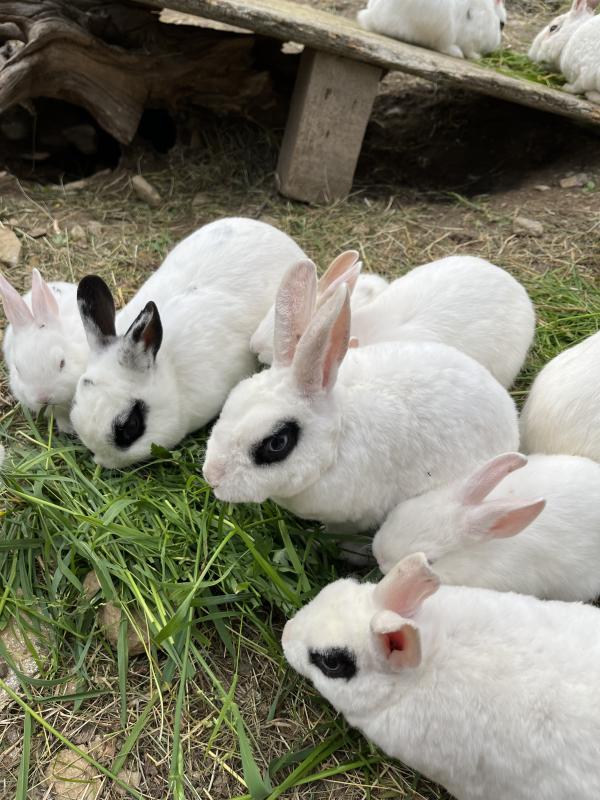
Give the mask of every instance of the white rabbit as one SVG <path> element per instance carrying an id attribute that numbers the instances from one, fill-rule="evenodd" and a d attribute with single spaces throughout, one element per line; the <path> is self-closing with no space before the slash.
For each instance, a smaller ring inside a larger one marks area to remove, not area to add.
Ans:
<path id="1" fill-rule="evenodd" d="M 18 401 L 36 414 L 43 406 L 51 406 L 59 428 L 67 432 L 72 430 L 69 419 L 69 409 L 78 379 L 87 364 L 88 346 L 76 303 L 77 284 L 59 282 L 45 283 L 38 270 L 32 271 L 32 290 L 22 297 L 18 293 L 4 277 L 0 274 L 0 293 L 9 325 L 4 333 L 3 352 L 8 369 L 11 392 Z"/>
<path id="2" fill-rule="evenodd" d="M 469 587 L 441 586 L 421 553 L 405 558 L 376 585 L 345 578 L 328 585 L 286 625 L 281 638 L 285 657 L 349 722 L 388 754 L 444 786 L 459 800 L 594 800 L 600 797 L 600 760 L 597 753 L 600 734 L 600 610 L 595 607 Z"/>
<path id="3" fill-rule="evenodd" d="M 563 455 L 533 455 L 528 459 L 517 453 L 507 453 L 492 459 L 467 478 L 408 500 L 392 511 L 373 540 L 373 552 L 383 573 L 387 573 L 403 556 L 422 550 L 444 583 L 518 592 L 544 598 L 569 601 L 594 599 L 600 595 L 600 464 L 585 458 Z"/>
<path id="4" fill-rule="evenodd" d="M 535 37 L 529 52 L 529 57 L 536 62 L 545 63 L 562 72 L 568 82 L 562 88 L 568 92 L 586 94 L 587 98 L 596 103 L 600 103 L 600 18 L 594 15 L 600 0 L 573 0 L 571 8 L 568 12 L 555 18 Z"/>
<path id="5" fill-rule="evenodd" d="M 91 275 L 81 281 L 78 292 L 80 310 L 92 351 L 87 368 L 78 383 L 70 418 L 78 435 L 94 455 L 97 463 L 109 467 L 121 467 L 150 456 L 152 443 L 172 448 L 188 433 L 198 429 L 217 415 L 231 387 L 256 369 L 256 361 L 249 349 L 250 336 L 271 304 L 283 272 L 304 255 L 301 249 L 285 234 L 263 222 L 233 217 L 208 224 L 184 240 L 169 254 L 159 269 L 150 277 L 118 317 L 119 337 L 115 329 L 115 309 L 110 291 L 101 279 Z"/>
<path id="6" fill-rule="evenodd" d="M 504 387 L 510 386 L 521 368 L 534 335 L 535 315 L 532 304 L 523 286 L 504 270 L 483 259 L 470 256 L 452 256 L 414 268 L 393 282 L 367 305 L 358 307 L 353 304 L 351 333 L 361 346 L 390 341 L 406 342 L 432 341 L 454 346 L 487 367 Z M 272 360 L 272 350 L 266 346 L 267 328 L 264 321 L 260 336 L 260 359 L 268 363 Z M 272 312 L 270 323 L 271 332 L 274 316 Z M 349 260 L 345 267 L 351 268 Z"/>
<path id="7" fill-rule="evenodd" d="M 515 406 L 507 393 L 485 368 L 454 348 L 434 343 L 403 344 L 389 343 L 348 350 L 350 319 L 349 291 L 345 283 L 337 288 L 312 316 L 315 299 L 315 265 L 306 260 L 288 271 L 277 294 L 274 366 L 239 384 L 230 394 L 207 445 L 204 475 L 218 499 L 234 502 L 262 502 L 269 497 L 301 517 L 323 521 L 331 529 L 347 532 L 370 530 L 382 522 L 389 511 L 402 500 L 444 483 L 498 452 L 513 448 L 518 438 Z"/>
<path id="8" fill-rule="evenodd" d="M 502 30 L 506 21 L 506 12 L 503 0 L 369 0 L 367 8 L 358 12 L 357 21 L 363 28 L 456 57 L 479 58 L 482 54 L 494 51 L 500 46 Z"/>
<path id="9" fill-rule="evenodd" d="M 596 333 L 561 353 L 545 365 L 534 381 L 521 414 L 521 446 L 525 452 L 558 453 L 585 456 L 600 462 L 600 333 Z"/>

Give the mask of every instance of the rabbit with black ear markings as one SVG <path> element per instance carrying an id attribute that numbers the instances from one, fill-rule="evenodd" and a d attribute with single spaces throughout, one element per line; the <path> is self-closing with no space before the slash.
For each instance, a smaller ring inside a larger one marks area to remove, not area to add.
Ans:
<path id="1" fill-rule="evenodd" d="M 459 800 L 596 800 L 600 795 L 600 760 L 597 753 L 600 734 L 600 610 L 592 606 L 541 600 L 530 596 L 466 587 L 442 586 L 421 553 L 403 559 L 377 584 L 345 579 L 328 585 L 286 624 L 282 637 L 284 655 L 293 668 L 307 678 L 347 721 L 390 755 L 445 787 Z"/>
<path id="2" fill-rule="evenodd" d="M 99 277 L 89 276 L 80 282 L 78 294 L 80 310 L 91 348 L 88 367 L 78 383 L 71 418 L 77 434 L 94 454 L 96 462 L 106 467 L 121 467 L 150 457 L 152 442 L 167 448 L 175 446 L 185 435 L 202 427 L 217 415 L 229 391 L 238 381 L 254 372 L 257 363 L 248 346 L 251 335 L 271 304 L 284 270 L 303 256 L 301 249 L 287 235 L 267 224 L 250 219 L 234 218 L 217 221 L 201 228 L 178 245 L 118 316 L 119 336 L 115 324 L 115 306 L 109 289 Z"/>
<path id="3" fill-rule="evenodd" d="M 485 368 L 456 349 L 436 343 L 384 344 L 348 350 L 350 323 L 349 291 L 345 283 L 338 287 L 316 311 L 315 265 L 305 260 L 288 271 L 277 294 L 273 366 L 234 387 L 209 438 L 203 474 L 219 499 L 231 502 L 262 502 L 269 497 L 301 517 L 323 521 L 330 527 L 343 525 L 346 532 L 369 530 L 380 524 L 398 502 L 444 483 L 500 451 L 515 448 L 518 438 L 516 411 L 512 399 Z"/>
<path id="4" fill-rule="evenodd" d="M 32 290 L 21 297 L 4 276 L 0 275 L 0 295 L 9 324 L 5 332 L 3 346 L 5 361 L 8 367 L 11 392 L 18 401 L 35 413 L 45 406 L 52 410 L 59 429 L 65 432 L 72 432 L 68 411 L 78 380 L 87 362 L 88 346 L 76 303 L 77 284 L 61 282 L 45 282 L 36 268 L 32 272 Z"/>
<path id="5" fill-rule="evenodd" d="M 562 88 L 566 91 L 577 94 L 585 94 L 590 101 L 600 104 L 600 53 L 598 45 L 600 41 L 600 17 L 595 15 L 600 0 L 574 0 L 568 12 L 553 19 L 535 38 L 529 52 L 529 57 L 534 61 L 544 63 L 562 72 L 568 82 Z"/>
<path id="6" fill-rule="evenodd" d="M 373 552 L 382 571 L 386 573 L 403 557 L 415 551 L 424 551 L 443 583 L 473 586 L 535 595 L 542 598 L 570 601 L 595 599 L 600 593 L 600 465 L 589 459 L 565 455 L 533 455 L 527 458 L 517 453 L 506 453 L 486 462 L 474 472 L 445 486 L 407 500 L 391 512 L 373 540 Z"/>
<path id="7" fill-rule="evenodd" d="M 419 45 L 455 57 L 479 58 L 483 54 L 497 50 L 501 43 L 501 33 L 507 18 L 503 0 L 369 0 L 367 8 L 358 12 L 357 20 L 363 28 L 410 43 Z"/>

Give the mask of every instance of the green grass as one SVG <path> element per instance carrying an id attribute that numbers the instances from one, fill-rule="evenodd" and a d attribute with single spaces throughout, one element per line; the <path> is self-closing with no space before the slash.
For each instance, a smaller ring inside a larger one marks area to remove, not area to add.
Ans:
<path id="1" fill-rule="evenodd" d="M 39 676 L 22 681 L 18 713 L 25 715 L 24 741 L 18 774 L 17 800 L 40 781 L 40 763 L 62 743 L 81 754 L 71 718 L 112 705 L 111 722 L 103 735 L 116 744 L 111 758 L 103 763 L 91 752 L 83 755 L 116 786 L 123 765 L 151 750 L 168 769 L 157 793 L 128 788 L 130 797 L 201 797 L 212 769 L 219 769 L 227 788 L 207 796 L 264 799 L 285 796 L 330 797 L 328 786 L 347 783 L 347 797 L 369 797 L 373 786 L 383 789 L 373 797 L 438 797 L 436 790 L 390 762 L 354 732 L 283 663 L 278 640 L 283 619 L 342 571 L 334 540 L 311 524 L 300 522 L 271 504 L 230 506 L 216 503 L 201 476 L 205 435 L 192 436 L 174 453 L 159 451 L 152 462 L 128 472 L 104 471 L 94 465 L 85 449 L 72 440 L 51 435 L 46 420 L 32 420 L 17 409 L 8 413 L 1 425 L 10 453 L 2 491 L 5 508 L 0 553 L 0 621 L 13 620 L 22 630 L 40 667 Z M 540 316 L 536 346 L 514 394 L 519 398 L 538 368 L 558 351 L 600 328 L 600 291 L 592 281 L 574 272 L 549 272 L 528 282 Z M 108 600 L 116 604 L 150 638 L 146 672 L 136 685 L 136 660 L 128 657 L 124 622 L 114 650 L 98 625 L 97 609 Z M 93 598 L 84 598 L 82 582 L 90 569 L 96 572 L 101 588 Z M 64 711 L 57 725 L 56 707 Z"/>
<path id="2" fill-rule="evenodd" d="M 564 77 L 560 74 L 551 71 L 547 68 L 530 60 L 527 55 L 508 50 L 499 50 L 481 59 L 481 64 L 492 68 L 504 74 L 538 83 L 551 88 L 560 89 L 565 83 Z"/>

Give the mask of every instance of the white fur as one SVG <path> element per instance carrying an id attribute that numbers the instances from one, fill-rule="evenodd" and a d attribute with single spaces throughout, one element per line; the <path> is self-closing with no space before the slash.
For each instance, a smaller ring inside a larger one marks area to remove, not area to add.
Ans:
<path id="1" fill-rule="evenodd" d="M 410 43 L 420 45 L 456 57 L 478 58 L 484 54 L 500 48 L 502 27 L 506 21 L 506 10 L 503 3 L 498 0 L 369 0 L 367 8 L 358 12 L 357 19 L 360 25 L 367 30 L 383 34 Z"/>
<path id="2" fill-rule="evenodd" d="M 563 88 L 569 92 L 586 94 L 591 101 L 600 103 L 600 17 L 594 15 L 599 0 L 573 0 L 572 8 L 567 12 L 553 19 L 535 38 L 529 52 L 529 57 L 535 61 L 545 63 L 562 72 L 568 82 Z"/>
<path id="3" fill-rule="evenodd" d="M 53 411 L 59 429 L 70 432 L 69 409 L 77 382 L 87 363 L 88 346 L 78 310 L 76 298 L 77 286 L 70 283 L 52 282 L 44 285 L 55 297 L 57 307 L 54 311 L 41 316 L 32 314 L 17 325 L 9 324 L 5 330 L 3 348 L 5 361 L 9 370 L 9 383 L 13 397 L 36 414 L 44 406 L 49 406 L 48 411 Z M 32 291 L 22 297 L 29 311 L 32 307 Z M 5 304 L 19 301 L 4 295 Z M 4 293 L 5 283 L 0 288 L 0 292 Z"/>
<path id="4" fill-rule="evenodd" d="M 533 455 L 527 460 L 517 454 L 508 454 L 493 460 L 474 476 L 408 500 L 392 511 L 374 538 L 373 551 L 383 573 L 387 573 L 402 557 L 417 551 L 425 553 L 443 583 L 483 587 L 503 591 L 512 591 L 566 601 L 595 599 L 600 593 L 600 465 L 588 459 L 563 455 Z M 503 460 L 509 462 L 513 461 L 485 487 L 476 501 L 469 494 L 469 488 Z M 544 498 L 547 506 L 536 508 L 538 498 Z M 516 523 L 516 527 L 508 531 L 504 528 Z"/>
<path id="5" fill-rule="evenodd" d="M 600 761 L 597 754 L 600 731 L 600 610 L 594 607 L 474 588 L 443 586 L 423 603 L 423 598 L 435 591 L 434 576 L 427 577 L 429 584 L 407 597 L 401 574 L 409 569 L 408 558 L 378 585 L 343 579 L 328 586 L 286 625 L 282 639 L 285 656 L 292 667 L 306 677 L 349 722 L 384 751 L 442 785 L 459 800 L 596 800 L 600 795 Z M 310 659 L 309 652 L 324 652 L 333 647 L 349 649 L 355 656 L 358 670 L 350 679 L 326 677 Z M 405 640 L 407 651 L 390 650 L 387 636 L 399 635 Z M 412 655 L 412 666 L 403 665 Z"/>
<path id="6" fill-rule="evenodd" d="M 188 433 L 200 428 L 217 415 L 230 389 L 240 380 L 255 371 L 256 362 L 248 346 L 250 336 L 271 304 L 283 272 L 304 255 L 301 249 L 284 233 L 264 223 L 233 217 L 206 225 L 181 242 L 167 257 L 162 265 L 145 283 L 118 317 L 117 332 L 123 334 L 149 301 L 156 301 L 165 336 L 155 361 L 148 369 L 140 370 L 122 362 L 122 338 L 118 337 L 92 353 L 88 367 L 78 385 L 71 417 L 75 429 L 83 441 L 93 452 L 98 463 L 110 467 L 121 467 L 149 457 L 152 443 L 172 448 Z M 112 434 L 113 421 L 127 410 L 135 400 L 142 400 L 148 408 L 146 431 L 129 449 L 116 448 Z"/>
<path id="7" fill-rule="evenodd" d="M 534 335 L 535 315 L 531 302 L 523 286 L 504 270 L 483 259 L 470 256 L 451 256 L 413 269 L 379 292 L 369 304 L 358 306 L 353 297 L 351 334 L 358 339 L 359 346 L 391 341 L 406 342 L 432 341 L 453 346 L 486 366 L 503 386 L 510 386 L 521 368 Z M 257 332 L 251 345 L 265 364 L 272 361 L 272 337 L 274 314 L 271 309 L 269 318 L 261 322 L 260 341 Z"/>
<path id="8" fill-rule="evenodd" d="M 544 367 L 535 379 L 521 414 L 521 446 L 525 452 L 558 453 L 586 456 L 600 462 L 600 333 L 597 333 L 559 354 Z"/>
<path id="9" fill-rule="evenodd" d="M 290 366 L 276 365 L 240 383 L 230 394 L 208 442 L 203 473 L 219 499 L 234 502 L 261 502 L 270 497 L 300 517 L 321 520 L 330 527 L 341 525 L 346 532 L 371 529 L 380 524 L 391 509 L 401 501 L 445 483 L 498 452 L 514 448 L 518 438 L 515 406 L 507 393 L 482 366 L 454 348 L 435 343 L 388 343 L 348 350 L 338 349 L 341 362 L 337 381 L 320 390 L 306 389 L 299 376 L 305 369 L 306 344 L 320 335 L 323 352 L 332 345 L 321 329 L 325 312 L 344 287 L 340 287 L 330 301 L 320 308 L 301 338 Z M 297 447 L 280 463 L 256 466 L 252 454 L 255 446 L 291 419 L 301 427 Z"/>

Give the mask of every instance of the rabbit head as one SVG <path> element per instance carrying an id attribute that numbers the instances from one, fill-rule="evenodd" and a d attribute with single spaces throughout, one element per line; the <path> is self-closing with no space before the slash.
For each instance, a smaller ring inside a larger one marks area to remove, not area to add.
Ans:
<path id="1" fill-rule="evenodd" d="M 431 563 L 452 551 L 492 539 L 514 536 L 528 526 L 545 509 L 544 499 L 524 500 L 511 496 L 487 500 L 488 496 L 508 474 L 525 466 L 528 460 L 520 453 L 506 453 L 492 459 L 479 468 L 465 480 L 426 493 L 405 501 L 392 511 L 373 539 L 373 553 L 383 574 L 389 572 L 399 560 L 408 554 L 418 551 L 424 552 Z"/>
<path id="2" fill-rule="evenodd" d="M 343 253 L 334 260 L 317 283 L 316 272 L 313 277 L 315 288 L 310 290 L 316 292 L 317 303 L 322 301 L 328 291 L 332 291 L 343 282 L 347 283 L 352 294 L 362 267 L 358 251 L 350 250 Z M 250 350 L 256 354 L 261 363 L 269 365 L 273 362 L 273 343 L 275 316 L 275 305 L 273 305 L 261 322 L 252 337 L 250 343 Z M 369 292 L 374 295 L 379 287 L 378 283 L 374 281 L 369 287 Z M 387 283 L 382 279 L 375 279 L 382 282 L 386 287 Z"/>
<path id="3" fill-rule="evenodd" d="M 168 377 L 168 369 L 159 369 L 162 328 L 159 312 L 154 302 L 148 302 L 124 335 L 117 337 L 115 327 L 115 306 L 109 287 L 98 276 L 86 276 L 80 283 L 78 289 L 78 306 L 91 350 L 88 367 L 79 380 L 71 412 L 72 424 L 83 442 L 93 452 L 96 463 L 108 467 L 121 467 L 149 457 L 152 442 L 168 448 L 177 443 L 184 433 L 178 420 L 178 401 Z"/>
<path id="4" fill-rule="evenodd" d="M 9 370 L 11 390 L 16 399 L 36 413 L 46 404 L 58 405 L 68 404 L 73 397 L 78 379 L 86 364 L 88 352 L 87 344 L 73 327 L 73 319 L 65 320 L 61 312 L 55 293 L 59 288 L 52 289 L 42 278 L 38 270 L 34 269 L 32 273 L 31 308 L 5 278 L 0 274 L 0 294 L 7 319 L 13 328 L 5 349 Z"/>
<path id="5" fill-rule="evenodd" d="M 547 64 L 555 69 L 560 71 L 560 61 L 563 50 L 570 38 L 579 27 L 593 17 L 600 0 L 573 0 L 572 6 L 568 12 L 556 17 L 535 37 L 528 54 L 530 59 L 537 62 Z"/>
<path id="6" fill-rule="evenodd" d="M 282 498 L 294 496 L 315 482 L 334 461 L 342 417 L 337 408 L 335 386 L 338 370 L 348 348 L 350 320 L 349 289 L 346 283 L 336 287 L 312 316 L 316 300 L 316 272 L 313 262 L 303 261 L 287 270 L 277 293 L 274 332 L 274 362 L 272 367 L 241 382 L 230 394 L 209 438 L 203 472 L 218 499 L 235 502 L 262 502 L 269 497 Z"/>
<path id="7" fill-rule="evenodd" d="M 287 661 L 297 671 L 312 682 L 319 692 L 331 702 L 337 710 L 345 714 L 361 714 L 373 712 L 380 701 L 385 703 L 385 694 L 398 690 L 400 682 L 420 666 L 422 658 L 421 647 L 421 634 L 418 623 L 413 619 L 426 599 L 439 588 L 439 580 L 429 567 L 424 554 L 416 553 L 402 560 L 378 584 L 360 583 L 353 579 L 341 579 L 327 586 L 286 624 L 282 636 L 282 647 Z"/>

